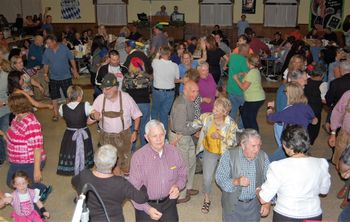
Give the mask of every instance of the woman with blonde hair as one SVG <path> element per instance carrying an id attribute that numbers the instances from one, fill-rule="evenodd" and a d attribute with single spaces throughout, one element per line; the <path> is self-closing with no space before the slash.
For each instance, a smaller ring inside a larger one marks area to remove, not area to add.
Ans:
<path id="1" fill-rule="evenodd" d="M 310 123 L 314 125 L 317 124 L 318 120 L 315 115 L 311 107 L 307 103 L 307 99 L 304 94 L 304 90 L 303 90 L 302 86 L 297 83 L 292 82 L 286 84 L 286 92 L 288 103 L 286 108 L 279 112 L 273 112 L 274 106 L 274 102 L 269 102 L 268 104 L 267 117 L 268 121 L 272 122 L 276 122 L 283 123 L 284 126 L 289 125 L 300 125 L 307 129 L 307 128 Z"/>
<path id="2" fill-rule="evenodd" d="M 290 73 L 296 70 L 305 70 L 304 65 L 305 67 L 305 57 L 302 55 L 296 54 L 291 58 L 289 62 L 288 67 L 283 73 L 283 80 L 290 82 L 290 76 L 289 78 Z"/>
<path id="3" fill-rule="evenodd" d="M 83 92 L 82 88 L 76 85 L 70 85 L 67 90 L 67 94 L 69 102 L 60 106 L 59 109 L 59 114 L 64 118 L 67 127 L 64 133 L 64 135 L 61 141 L 61 145 L 59 154 L 59 158 L 57 170 L 57 174 L 62 175 L 76 175 L 85 169 L 91 168 L 93 165 L 93 148 L 90 130 L 87 126 L 87 120 L 92 111 L 92 107 L 88 102 L 83 102 Z"/>
<path id="4" fill-rule="evenodd" d="M 260 72 L 258 68 L 260 64 L 260 59 L 258 55 L 253 54 L 248 57 L 247 65 L 250 70 L 244 77 L 241 83 L 239 75 L 233 75 L 234 79 L 239 87 L 244 91 L 244 99 L 245 101 L 243 105 L 242 114 L 241 113 L 244 128 L 251 128 L 259 131 L 258 123 L 256 119 L 257 117 L 258 111 L 263 104 L 265 100 L 265 93 L 261 81 L 261 76 Z"/>
<path id="5" fill-rule="evenodd" d="M 238 131 L 238 127 L 234 120 L 229 115 L 231 108 L 231 103 L 226 97 L 220 97 L 215 100 L 214 105 L 213 112 L 202 114 L 198 120 L 196 120 L 192 123 L 194 127 L 202 128 L 201 129 L 197 146 L 197 154 L 204 150 L 203 157 L 203 185 L 204 201 L 201 209 L 202 213 L 207 214 L 211 205 L 210 196 L 213 177 L 216 167 L 221 156 L 228 148 L 236 145 L 236 132 Z"/>
<path id="6" fill-rule="evenodd" d="M 37 74 L 38 67 L 35 67 L 31 69 L 26 69 L 24 66 L 23 60 L 21 56 L 16 55 L 11 58 L 11 65 L 12 69 L 18 71 L 22 72 L 22 76 L 21 77 L 23 82 L 22 87 L 23 90 L 27 93 L 32 96 L 34 95 L 34 90 L 32 86 L 34 86 L 38 88 L 43 95 L 44 93 L 44 89 L 42 85 L 32 77 Z"/>

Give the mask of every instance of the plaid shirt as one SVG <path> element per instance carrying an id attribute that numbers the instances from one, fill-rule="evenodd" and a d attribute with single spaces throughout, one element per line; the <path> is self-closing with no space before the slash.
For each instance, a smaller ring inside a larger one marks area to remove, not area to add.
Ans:
<path id="1" fill-rule="evenodd" d="M 21 119 L 16 118 L 11 122 L 11 126 L 7 133 L 8 143 L 7 141 L 8 159 L 10 163 L 23 164 L 34 163 L 34 149 L 41 149 L 41 160 L 45 160 L 46 156 L 45 152 L 43 148 L 43 137 L 41 129 L 41 125 L 38 121 L 33 113 L 29 113 L 28 115 Z"/>

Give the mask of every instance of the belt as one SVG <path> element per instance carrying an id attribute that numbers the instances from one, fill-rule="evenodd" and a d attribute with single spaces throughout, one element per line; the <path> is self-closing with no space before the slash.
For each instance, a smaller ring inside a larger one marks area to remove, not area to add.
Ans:
<path id="1" fill-rule="evenodd" d="M 172 130 L 169 130 L 174 134 L 179 135 L 183 135 L 180 133 L 178 133 Z"/>
<path id="2" fill-rule="evenodd" d="M 169 199 L 169 195 L 165 197 L 160 199 L 154 200 L 148 200 L 149 203 L 154 203 L 159 204 L 164 202 L 168 200 Z"/>
<path id="3" fill-rule="evenodd" d="M 255 199 L 254 197 L 253 199 L 243 200 L 238 199 L 240 200 L 238 200 L 239 202 L 248 203 Z"/>
<path id="4" fill-rule="evenodd" d="M 160 91 L 174 91 L 175 89 L 176 88 L 168 89 L 161 89 L 154 87 L 153 87 L 155 90 Z"/>

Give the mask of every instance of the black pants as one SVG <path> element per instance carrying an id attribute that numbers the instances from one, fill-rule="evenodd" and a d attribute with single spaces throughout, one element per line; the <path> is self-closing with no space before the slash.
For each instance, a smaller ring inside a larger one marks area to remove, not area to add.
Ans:
<path id="1" fill-rule="evenodd" d="M 249 128 L 257 130 L 259 133 L 259 129 L 257 121 L 257 117 L 258 111 L 262 105 L 263 105 L 265 100 L 261 100 L 263 101 L 249 102 L 244 102 L 241 115 L 244 128 Z"/>
<path id="2" fill-rule="evenodd" d="M 159 204 L 155 203 L 149 203 L 150 206 L 156 209 L 160 212 L 162 213 L 162 217 L 157 221 L 162 222 L 175 222 L 179 221 L 179 219 L 176 205 L 177 203 L 177 199 L 168 199 L 164 202 Z M 157 220 L 152 220 L 148 214 L 146 212 L 135 209 L 136 221 L 139 222 L 150 222 L 155 221 Z"/>
<path id="3" fill-rule="evenodd" d="M 315 111 L 315 115 L 317 119 L 318 117 L 318 123 L 315 125 L 309 124 L 308 127 L 308 131 L 310 139 L 311 146 L 312 145 L 313 145 L 319 133 L 321 124 L 321 112 L 317 113 Z"/>
<path id="4" fill-rule="evenodd" d="M 301 218 L 303 219 L 290 218 L 282 215 L 274 211 L 273 216 L 273 222 L 303 222 L 305 220 L 310 220 L 321 221 L 322 219 L 322 214 L 318 216 L 310 218 Z"/>

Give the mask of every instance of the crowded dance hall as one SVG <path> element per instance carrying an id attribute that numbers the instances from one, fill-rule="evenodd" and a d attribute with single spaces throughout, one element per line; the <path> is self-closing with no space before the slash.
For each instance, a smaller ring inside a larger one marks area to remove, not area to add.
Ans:
<path id="1" fill-rule="evenodd" d="M 307 221 L 350 222 L 350 1 L 345 0 L 39 0 L 0 0 L 0 222 L 152 222 L 303 222 Z"/>

